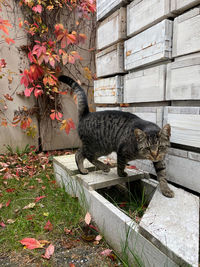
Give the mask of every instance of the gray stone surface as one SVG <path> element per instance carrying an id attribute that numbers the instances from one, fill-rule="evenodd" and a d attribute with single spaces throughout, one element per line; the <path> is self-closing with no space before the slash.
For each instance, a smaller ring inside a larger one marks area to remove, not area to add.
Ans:
<path id="1" fill-rule="evenodd" d="M 158 187 L 140 223 L 140 232 L 145 236 L 161 250 L 180 266 L 187 264 L 194 266 L 198 266 L 199 234 L 199 198 L 181 189 L 179 189 L 170 185 L 170 187 L 175 193 L 175 198 L 170 199 L 163 196 Z"/>

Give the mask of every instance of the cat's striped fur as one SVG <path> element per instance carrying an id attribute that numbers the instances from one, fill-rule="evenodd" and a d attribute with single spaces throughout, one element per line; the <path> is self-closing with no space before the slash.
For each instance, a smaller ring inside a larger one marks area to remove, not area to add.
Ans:
<path id="1" fill-rule="evenodd" d="M 164 195 L 168 197 L 173 197 L 173 193 L 168 186 L 166 179 L 166 170 L 164 160 L 167 150 L 170 144 L 170 124 L 166 124 L 161 130 L 156 124 L 142 119 L 135 115 L 128 112 L 114 111 L 89 112 L 88 104 L 86 95 L 81 86 L 68 76 L 62 75 L 59 78 L 60 81 L 69 85 L 77 96 L 78 104 L 78 112 L 79 118 L 78 133 L 83 145 L 76 153 L 76 161 L 79 171 L 83 174 L 87 174 L 88 171 L 84 168 L 83 163 L 84 159 L 86 158 L 98 168 L 107 172 L 109 171 L 109 167 L 98 160 L 99 156 L 107 155 L 113 152 L 117 152 L 117 170 L 119 176 L 126 176 L 127 174 L 124 170 L 128 161 L 136 159 L 148 159 L 153 161 L 154 165 L 160 185 L 161 190 Z"/>

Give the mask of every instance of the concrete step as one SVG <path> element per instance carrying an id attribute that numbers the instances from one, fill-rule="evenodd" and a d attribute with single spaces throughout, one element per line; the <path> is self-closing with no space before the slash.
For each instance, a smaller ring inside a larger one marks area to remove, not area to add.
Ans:
<path id="1" fill-rule="evenodd" d="M 147 173 L 144 172 L 139 170 L 132 169 L 128 169 L 124 170 L 128 173 L 128 177 L 118 177 L 117 172 L 117 168 L 111 168 L 110 172 L 108 173 L 101 171 L 102 170 L 95 171 L 95 166 L 90 163 L 90 162 L 86 160 L 84 161 L 84 165 L 89 171 L 88 175 L 83 175 L 79 173 L 77 166 L 75 162 L 75 158 L 74 153 L 73 155 L 63 156 L 54 157 L 54 169 L 59 173 L 61 172 L 60 167 L 61 169 L 66 171 L 69 176 L 74 176 L 74 177 L 77 181 L 88 189 L 91 190 L 95 190 L 122 183 L 135 181 L 141 179 L 143 179 L 147 177 Z"/>
<path id="2" fill-rule="evenodd" d="M 140 233 L 144 236 L 171 259 L 179 265 L 177 266 L 193 266 L 197 267 L 199 263 L 198 259 L 199 255 L 199 197 L 196 196 L 183 190 L 170 185 L 170 187 L 175 193 L 175 198 L 167 198 L 163 196 L 158 187 L 156 190 L 140 223 Z"/>

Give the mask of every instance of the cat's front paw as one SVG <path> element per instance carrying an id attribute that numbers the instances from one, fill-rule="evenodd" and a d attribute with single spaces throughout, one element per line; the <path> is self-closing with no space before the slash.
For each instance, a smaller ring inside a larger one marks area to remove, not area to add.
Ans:
<path id="1" fill-rule="evenodd" d="M 87 169 L 83 168 L 84 169 L 79 169 L 80 173 L 84 175 L 88 174 L 89 171 Z"/>
<path id="2" fill-rule="evenodd" d="M 122 171 L 118 171 L 118 176 L 121 177 L 127 177 L 129 175 L 127 173 L 123 171 L 122 173 Z"/>
<path id="3" fill-rule="evenodd" d="M 167 184 L 161 185 L 163 184 L 160 184 L 160 188 L 163 195 L 169 198 L 173 198 L 174 196 L 174 192 L 169 188 Z"/>

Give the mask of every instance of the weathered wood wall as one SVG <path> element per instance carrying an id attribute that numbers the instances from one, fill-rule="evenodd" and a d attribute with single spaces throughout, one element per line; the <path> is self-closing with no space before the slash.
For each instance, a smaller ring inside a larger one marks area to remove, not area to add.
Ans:
<path id="1" fill-rule="evenodd" d="M 100 22 L 100 26 L 107 25 L 112 35 L 104 34 L 103 30 L 98 30 L 97 49 L 97 69 L 104 70 L 101 72 L 97 71 L 98 79 L 94 86 L 94 98 L 98 111 L 106 109 L 114 109 L 132 112 L 147 120 L 157 123 L 161 127 L 166 123 L 170 123 L 172 128 L 172 134 L 171 138 L 172 146 L 166 159 L 168 180 L 200 193 L 200 120 L 200 47 L 200 0 L 166 0 L 160 1 L 156 0 L 110 1 L 97 0 L 97 18 Z M 121 5 L 127 12 L 126 16 L 123 12 L 123 17 L 126 21 L 122 19 L 120 29 L 126 27 L 126 37 L 124 37 L 125 29 L 122 36 L 116 34 L 115 30 L 119 31 L 118 21 L 112 19 L 121 13 Z M 155 174 L 151 161 L 139 161 L 134 162 L 137 166 Z M 124 45 L 124 49 L 110 55 L 107 51 L 113 49 L 109 46 L 115 41 L 115 47 Z M 124 64 L 117 73 L 116 67 L 118 59 L 123 59 Z M 114 57 L 113 66 L 107 63 Z M 98 61 L 99 54 L 105 61 Z M 102 39 L 105 45 L 98 44 Z M 107 24 L 112 20 L 113 24 Z M 111 36 L 119 36 L 114 38 Z"/>
<path id="2" fill-rule="evenodd" d="M 24 90 L 24 86 L 20 85 L 20 73 L 26 68 L 28 68 L 27 54 L 22 51 L 21 46 L 27 46 L 28 42 L 26 32 L 18 27 L 18 18 L 23 18 L 19 5 L 14 1 L 13 0 L 9 1 L 11 8 L 4 8 L 0 15 L 3 15 L 3 19 L 8 19 L 13 26 L 9 36 L 15 40 L 15 44 L 9 46 L 1 37 L 0 48 L 0 59 L 4 57 L 7 63 L 7 67 L 11 72 L 13 79 L 12 84 L 8 79 L 8 74 L 0 80 L 0 100 L 4 99 L 4 94 L 8 94 L 12 95 L 14 100 L 8 102 L 8 109 L 4 111 L 7 119 L 11 122 L 14 116 L 14 110 L 24 106 L 31 108 L 34 104 L 34 97 L 28 99 L 16 94 Z M 6 127 L 0 126 L 0 153 L 7 152 L 6 145 L 10 145 L 14 151 L 17 146 L 22 150 L 27 144 L 34 145 L 38 148 L 38 137 L 40 137 L 42 148 L 44 150 L 51 150 L 73 148 L 80 146 L 80 141 L 76 130 L 72 130 L 69 135 L 59 129 L 60 125 L 51 120 L 49 116 L 43 116 L 39 123 L 36 117 L 33 118 L 33 122 L 36 127 L 37 134 L 35 138 L 26 135 L 18 126 L 14 128 L 10 124 Z M 95 52 L 90 50 L 94 50 L 95 45 L 96 27 L 96 19 L 94 15 L 93 18 L 85 21 L 84 28 L 80 31 L 85 34 L 86 34 L 87 38 L 86 42 L 78 47 L 77 51 L 85 59 L 75 65 L 66 63 L 64 72 L 77 80 L 80 80 L 88 96 L 90 109 L 94 111 L 93 92 L 93 80 L 88 77 L 87 69 L 88 67 L 88 72 L 95 73 Z M 62 118 L 72 118 L 72 119 L 77 127 L 78 119 L 77 108 L 73 98 L 67 95 L 68 96 L 62 96 L 61 102 L 64 114 Z M 76 18 L 73 12 L 70 11 L 70 15 L 66 14 L 66 10 L 61 12 L 61 21 L 64 25 L 68 24 L 67 28 L 73 27 L 76 23 Z M 3 109 L 4 103 L 0 101 L 0 110 Z M 0 112 L 0 125 L 2 116 Z"/>

